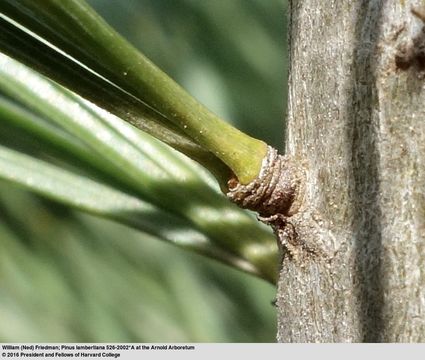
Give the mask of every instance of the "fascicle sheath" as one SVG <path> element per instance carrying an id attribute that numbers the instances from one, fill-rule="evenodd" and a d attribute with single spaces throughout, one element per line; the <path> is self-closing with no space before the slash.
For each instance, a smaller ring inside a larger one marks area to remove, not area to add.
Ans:
<path id="1" fill-rule="evenodd" d="M 301 166 L 288 156 L 279 155 L 276 149 L 269 146 L 267 153 L 262 163 L 262 167 L 258 177 L 246 185 L 241 184 L 233 179 L 229 183 L 229 189 L 227 196 L 230 200 L 242 208 L 255 211 L 262 216 L 271 216 L 277 214 L 282 214 L 286 216 L 291 216 L 298 210 L 302 197 L 304 172 Z"/>

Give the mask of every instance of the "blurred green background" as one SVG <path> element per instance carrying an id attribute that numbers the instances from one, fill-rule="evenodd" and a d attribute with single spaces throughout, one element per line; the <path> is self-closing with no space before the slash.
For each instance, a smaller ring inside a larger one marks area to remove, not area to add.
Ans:
<path id="1" fill-rule="evenodd" d="M 203 257 L 183 251 L 152 237 L 105 220 L 82 214 L 0 182 L 0 342 L 275 342 L 275 309 L 271 304 L 276 290 L 267 283 Z M 282 148 L 286 77 L 286 1 L 280 0 L 89 0 L 90 4 L 115 28 L 198 99 L 221 116 L 249 134 L 262 139 L 278 148 Z"/>

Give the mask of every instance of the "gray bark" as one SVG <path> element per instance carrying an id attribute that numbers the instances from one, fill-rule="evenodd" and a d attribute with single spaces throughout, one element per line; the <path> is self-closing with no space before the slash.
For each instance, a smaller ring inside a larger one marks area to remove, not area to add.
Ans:
<path id="1" fill-rule="evenodd" d="M 411 7 L 420 1 L 346 0 L 292 0 L 290 12 L 290 73 L 286 151 L 304 163 L 306 170 L 306 189 L 301 210 L 289 219 L 297 235 L 297 241 L 284 245 L 278 290 L 278 342 L 425 342 L 425 194 L 425 115 L 424 66 L 420 51 L 423 22 L 411 13 Z"/>

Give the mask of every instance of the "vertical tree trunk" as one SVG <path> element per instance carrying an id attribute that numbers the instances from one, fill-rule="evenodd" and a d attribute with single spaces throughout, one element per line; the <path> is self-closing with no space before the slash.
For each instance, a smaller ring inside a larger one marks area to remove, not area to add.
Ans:
<path id="1" fill-rule="evenodd" d="M 420 45 L 425 43 L 422 20 L 410 11 L 414 1 L 352 0 L 293 0 L 291 4 L 289 108 L 286 152 L 303 160 L 306 168 L 306 189 L 302 209 L 289 219 L 297 236 L 285 245 L 278 289 L 278 342 L 425 342 L 425 107 L 425 54 L 421 54 Z"/>

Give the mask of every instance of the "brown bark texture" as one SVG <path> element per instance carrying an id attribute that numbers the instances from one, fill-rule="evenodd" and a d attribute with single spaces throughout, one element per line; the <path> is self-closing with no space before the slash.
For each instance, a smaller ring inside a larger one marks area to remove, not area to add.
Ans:
<path id="1" fill-rule="evenodd" d="M 278 342 L 425 342 L 425 45 L 424 21 L 420 19 L 421 1 L 347 0 L 292 0 L 290 8 L 290 72 L 286 152 L 301 162 L 306 170 L 305 193 L 300 211 L 286 220 L 294 237 L 282 245 L 282 258 L 277 298 L 278 314 Z"/>

